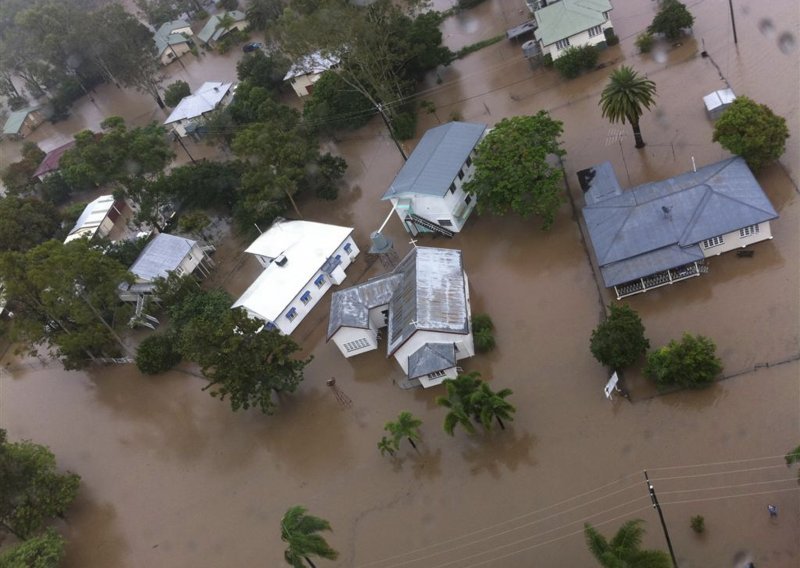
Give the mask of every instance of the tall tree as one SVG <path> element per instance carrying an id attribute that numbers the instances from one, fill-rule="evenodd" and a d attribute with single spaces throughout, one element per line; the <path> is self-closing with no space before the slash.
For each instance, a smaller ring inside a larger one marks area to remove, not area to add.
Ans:
<path id="1" fill-rule="evenodd" d="M 437 397 L 436 404 L 447 409 L 443 427 L 445 432 L 452 436 L 457 425 L 459 425 L 470 434 L 474 434 L 475 430 L 472 420 L 474 413 L 474 408 L 472 404 L 472 395 L 479 389 L 482 382 L 479 373 L 473 372 L 458 375 L 456 379 L 448 379 L 444 381 L 446 392 L 446 397 Z"/>
<path id="2" fill-rule="evenodd" d="M 23 143 L 21 154 L 21 160 L 10 164 L 2 173 L 2 180 L 9 194 L 22 195 L 30 193 L 34 190 L 36 180 L 33 175 L 46 154 L 33 142 L 27 141 Z"/>
<path id="3" fill-rule="evenodd" d="M 401 440 L 405 438 L 417 452 L 419 451 L 415 442 L 421 439 L 419 428 L 423 421 L 415 417 L 409 411 L 403 411 L 398 416 L 397 420 L 393 422 L 387 422 L 384 429 L 391 434 L 395 448 L 398 448 Z"/>
<path id="4" fill-rule="evenodd" d="M 655 103 L 656 87 L 654 82 L 641 76 L 630 67 L 624 65 L 611 73 L 609 82 L 602 92 L 600 102 L 602 116 L 608 118 L 611 123 L 620 122 L 624 125 L 627 120 L 631 124 L 634 135 L 636 148 L 642 148 L 646 145 L 642 138 L 639 122 L 645 108 L 649 110 Z"/>
<path id="5" fill-rule="evenodd" d="M 294 568 L 304 568 L 303 558 L 311 568 L 317 568 L 310 557 L 315 556 L 330 560 L 338 559 L 338 554 L 319 533 L 323 531 L 331 531 L 330 523 L 326 520 L 307 514 L 307 509 L 301 506 L 292 506 L 285 514 L 281 522 L 281 538 L 288 546 L 284 554 L 286 562 Z"/>
<path id="6" fill-rule="evenodd" d="M 644 532 L 643 520 L 635 519 L 624 523 L 610 542 L 589 524 L 585 524 L 584 532 L 589 550 L 601 566 L 608 568 L 671 568 L 670 558 L 665 552 L 657 550 L 642 550 L 641 545 Z"/>
<path id="7" fill-rule="evenodd" d="M 648 355 L 644 371 L 645 375 L 655 380 L 659 387 L 682 386 L 680 387 L 699 388 L 709 386 L 722 371 L 722 362 L 716 355 L 716 346 L 712 340 L 701 335 L 694 335 L 685 332 L 680 341 L 673 340 L 667 345 L 656 350 Z"/>
<path id="8" fill-rule="evenodd" d="M 536 115 L 507 118 L 500 121 L 477 146 L 474 177 L 464 185 L 465 191 L 476 196 L 478 211 L 501 215 L 512 212 L 525 217 L 535 214 L 543 219 L 543 229 L 551 228 L 563 198 L 562 172 L 548 161 L 548 157 L 565 155 L 558 139 L 563 132 L 562 123 L 551 118 L 547 111 L 539 111 Z"/>
<path id="9" fill-rule="evenodd" d="M 28 539 L 41 530 L 50 519 L 63 516 L 76 496 L 80 481 L 80 476 L 70 472 L 62 473 L 57 472 L 55 456 L 47 447 L 26 441 L 12 443 L 8 442 L 5 430 L 0 429 L 0 511 L 0 527 L 22 539 Z"/>
<path id="10" fill-rule="evenodd" d="M 52 205 L 33 198 L 21 198 L 11 196 L 0 199 L 0 251 L 18 251 L 23 252 L 48 239 L 52 238 L 59 229 L 61 220 L 59 213 Z"/>
<path id="11" fill-rule="evenodd" d="M 284 8 L 284 4 L 283 0 L 252 0 L 247 4 L 246 14 L 249 24 L 255 29 L 261 31 L 265 30 L 271 26 L 281 15 Z"/>
<path id="12" fill-rule="evenodd" d="M 618 305 L 613 304 L 609 306 L 609 315 L 592 333 L 590 341 L 590 348 L 593 355 L 600 363 L 616 370 L 620 370 L 631 365 L 644 354 L 650 346 L 649 340 L 645 336 L 645 329 L 637 312 L 627 304 Z"/>
<path id="13" fill-rule="evenodd" d="M 753 171 L 757 171 L 769 163 L 778 159 L 785 152 L 785 144 L 789 134 L 785 118 L 777 115 L 766 105 L 759 104 L 744 95 L 736 98 L 715 123 L 713 136 L 713 140 L 732 153 L 742 156 Z"/>
<path id="14" fill-rule="evenodd" d="M 177 80 L 166 87 L 164 95 L 164 101 L 166 105 L 172 108 L 178 105 L 180 101 L 191 94 L 191 90 L 189 84 L 182 80 Z"/>
<path id="15" fill-rule="evenodd" d="M 493 419 L 497 421 L 502 430 L 506 430 L 503 420 L 512 421 L 516 408 L 505 399 L 514 392 L 510 389 L 505 388 L 495 393 L 485 382 L 480 384 L 478 389 L 470 396 L 470 405 L 475 415 L 486 430 L 490 431 Z"/>
<path id="16" fill-rule="evenodd" d="M 0 553 L 0 568 L 58 568 L 61 564 L 64 553 L 65 540 L 54 529 L 49 529 L 42 534 L 29 539 Z"/>
<path id="17" fill-rule="evenodd" d="M 647 31 L 651 33 L 661 33 L 671 40 L 677 39 L 681 34 L 683 29 L 692 27 L 694 21 L 694 17 L 688 9 L 685 4 L 677 0 L 662 0 L 660 8 Z"/>
<path id="18" fill-rule="evenodd" d="M 121 303 L 117 295 L 118 285 L 122 282 L 133 283 L 133 278 L 121 264 L 91 246 L 86 238 L 64 243 L 52 240 L 43 243 L 23 253 L 8 252 L 0 256 L 0 277 L 4 282 L 6 297 L 15 314 L 12 337 L 33 349 L 41 345 L 54 351 L 66 369 L 82 368 L 98 356 L 117 356 L 124 348 L 116 330 L 129 322 L 130 307 Z"/>

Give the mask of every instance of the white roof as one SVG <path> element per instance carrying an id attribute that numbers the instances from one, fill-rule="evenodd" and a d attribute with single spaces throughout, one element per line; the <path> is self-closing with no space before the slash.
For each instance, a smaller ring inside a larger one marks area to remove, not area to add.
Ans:
<path id="1" fill-rule="evenodd" d="M 214 82 L 206 82 L 193 94 L 182 99 L 169 116 L 164 123 L 166 125 L 181 120 L 194 118 L 202 115 L 214 109 L 220 102 L 232 86 L 232 83 Z"/>
<path id="2" fill-rule="evenodd" d="M 709 111 L 729 105 L 737 98 L 732 89 L 723 89 L 711 93 L 703 97 L 706 109 Z"/>
<path id="3" fill-rule="evenodd" d="M 150 282 L 160 277 L 167 277 L 169 273 L 177 268 L 190 252 L 196 241 L 182 237 L 164 233 L 160 233 L 147 244 L 129 270 L 140 280 Z"/>
<path id="4" fill-rule="evenodd" d="M 320 270 L 326 261 L 352 232 L 352 228 L 306 221 L 279 221 L 255 240 L 245 252 L 275 259 L 282 254 L 286 257 L 286 263 L 282 266 L 272 262 L 232 306 L 243 307 L 269 321 L 275 321 L 298 293 L 305 287 Z"/>
<path id="5" fill-rule="evenodd" d="M 92 238 L 112 208 L 115 202 L 113 195 L 103 195 L 88 204 L 65 240 L 65 243 L 85 237 Z"/>
<path id="6" fill-rule="evenodd" d="M 290 68 L 284 77 L 284 81 L 303 75 L 320 74 L 338 65 L 340 61 L 338 57 L 333 56 L 325 57 L 319 51 L 304 57 Z"/>

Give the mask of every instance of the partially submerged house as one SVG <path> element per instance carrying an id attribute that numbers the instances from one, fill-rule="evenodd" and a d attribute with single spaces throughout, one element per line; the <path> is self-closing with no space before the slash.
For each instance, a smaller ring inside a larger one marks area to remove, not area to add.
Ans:
<path id="1" fill-rule="evenodd" d="M 61 158 L 65 153 L 76 145 L 76 141 L 73 140 L 54 149 L 47 153 L 35 171 L 33 177 L 37 178 L 40 181 L 44 181 L 46 177 L 58 171 Z"/>
<path id="2" fill-rule="evenodd" d="M 629 190 L 622 190 L 609 161 L 582 172 L 586 205 L 583 210 L 590 241 L 606 287 L 613 288 L 618 299 L 698 276 L 708 270 L 703 264 L 706 258 L 772 238 L 770 222 L 779 216 L 743 159 L 734 157 L 668 179 L 644 184 Z"/>
<path id="3" fill-rule="evenodd" d="M 459 122 L 450 122 L 427 131 L 420 141 L 381 199 L 390 202 L 409 233 L 413 235 L 423 232 L 434 232 L 452 237 L 454 233 L 460 232 L 476 204 L 475 197 L 464 192 L 463 186 L 474 174 L 473 160 L 477 146 L 487 132 L 487 126 L 482 124 Z"/>
<path id="4" fill-rule="evenodd" d="M 464 270 L 461 251 L 439 248 L 415 247 L 392 271 L 363 283 L 334 293 L 332 297 L 327 339 L 334 342 L 346 358 L 377 349 L 380 330 L 386 327 L 387 355 L 397 360 L 407 377 L 402 384 L 407 387 L 423 386 L 427 388 L 438 385 L 447 378 L 455 378 L 458 372 L 457 361 L 474 355 L 468 280 Z"/>
<path id="5" fill-rule="evenodd" d="M 193 44 L 192 40 L 193 34 L 190 23 L 182 19 L 167 22 L 161 25 L 154 35 L 154 39 L 158 57 L 162 65 L 166 65 L 192 50 Z"/>
<path id="6" fill-rule="evenodd" d="M 204 45 L 211 47 L 229 33 L 235 30 L 240 31 L 244 31 L 249 25 L 245 13 L 238 10 L 234 10 L 212 15 L 202 29 L 196 35 L 197 39 Z"/>
<path id="7" fill-rule="evenodd" d="M 205 82 L 196 92 L 182 99 L 164 122 L 164 126 L 169 126 L 178 136 L 185 137 L 194 132 L 204 121 L 208 114 L 229 104 L 234 94 L 233 83 L 215 82 Z"/>
<path id="8" fill-rule="evenodd" d="M 733 90 L 729 88 L 725 89 L 715 91 L 703 97 L 703 100 L 707 115 L 712 120 L 718 119 L 722 114 L 733 102 L 737 98 Z"/>
<path id="9" fill-rule="evenodd" d="M 559 0 L 555 1 L 533 0 L 528 3 L 536 22 L 535 43 L 541 56 L 549 55 L 556 61 L 569 47 L 581 47 L 589 45 L 602 46 L 606 44 L 605 30 L 614 29 L 609 16 L 612 6 L 609 0 Z"/>
<path id="10" fill-rule="evenodd" d="M 293 89 L 299 98 L 305 97 L 312 93 L 315 83 L 319 80 L 323 73 L 336 67 L 340 61 L 336 56 L 323 56 L 320 52 L 316 52 L 306 56 L 293 64 L 284 77 L 284 81 L 290 81 Z"/>
<path id="11" fill-rule="evenodd" d="M 24 138 L 34 131 L 45 119 L 45 117 L 40 106 L 32 106 L 27 108 L 15 111 L 10 113 L 4 125 L 3 132 L 4 137 L 11 139 L 20 139 Z"/>
<path id="12" fill-rule="evenodd" d="M 264 320 L 266 329 L 276 329 L 287 335 L 291 334 L 332 285 L 341 284 L 346 277 L 345 270 L 360 252 L 352 237 L 353 228 L 299 220 L 281 220 L 275 222 L 270 228 L 256 239 L 245 252 L 253 255 L 265 269 L 234 304 L 234 308 L 243 307 L 251 318 Z"/>
<path id="13" fill-rule="evenodd" d="M 127 203 L 123 200 L 117 200 L 111 195 L 105 195 L 99 197 L 87 205 L 63 243 L 82 238 L 107 237 L 115 227 L 117 222 L 128 207 Z"/>

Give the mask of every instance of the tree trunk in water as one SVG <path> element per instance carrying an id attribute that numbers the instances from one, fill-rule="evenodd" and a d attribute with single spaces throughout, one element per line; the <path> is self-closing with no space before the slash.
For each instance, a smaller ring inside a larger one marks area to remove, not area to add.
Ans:
<path id="1" fill-rule="evenodd" d="M 419 451 L 415 443 L 412 438 L 409 437 L 408 440 L 412 446 L 414 450 L 418 453 L 419 453 Z"/>
<path id="2" fill-rule="evenodd" d="M 286 188 L 285 192 L 292 205 L 294 209 L 294 210 L 300 219 L 304 219 L 298 208 L 297 205 L 292 196 Z"/>
<path id="3" fill-rule="evenodd" d="M 304 558 L 311 568 L 316 568 L 315 564 L 306 556 L 304 556 Z"/>
<path id="4" fill-rule="evenodd" d="M 162 110 L 166 109 L 166 106 L 160 95 L 157 91 L 153 91 L 153 95 L 158 105 Z"/>
<path id="5" fill-rule="evenodd" d="M 631 123 L 634 134 L 635 140 L 635 148 L 642 148 L 646 145 L 642 137 L 638 120 L 634 121 L 636 122 L 632 121 Z"/>
<path id="6" fill-rule="evenodd" d="M 496 418 L 501 428 L 501 430 L 505 430 L 505 428 L 504 424 L 498 415 Z"/>

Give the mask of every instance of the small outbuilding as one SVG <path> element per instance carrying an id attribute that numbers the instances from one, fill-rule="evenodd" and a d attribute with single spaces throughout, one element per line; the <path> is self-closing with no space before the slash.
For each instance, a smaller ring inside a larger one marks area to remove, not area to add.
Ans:
<path id="1" fill-rule="evenodd" d="M 34 131 L 45 119 L 40 106 L 34 106 L 12 112 L 9 116 L 3 128 L 3 135 L 8 138 L 13 139 L 20 139 L 24 138 Z"/>
<path id="2" fill-rule="evenodd" d="M 284 81 L 290 81 L 293 89 L 299 98 L 305 97 L 312 93 L 315 83 L 319 80 L 323 73 L 336 67 L 340 62 L 338 58 L 334 56 L 323 56 L 319 51 L 304 57 L 299 61 L 293 64 L 284 77 Z"/>
<path id="3" fill-rule="evenodd" d="M 67 243 L 73 240 L 82 238 L 107 237 L 115 227 L 118 220 L 128 206 L 124 200 L 117 200 L 111 195 L 105 195 L 99 197 L 87 205 L 63 243 Z"/>
<path id="4" fill-rule="evenodd" d="M 196 35 L 197 39 L 204 45 L 211 47 L 226 35 L 235 30 L 240 31 L 244 31 L 249 25 L 245 13 L 238 10 L 234 10 L 212 15 L 202 29 Z M 231 23 L 224 27 L 221 22 L 227 18 Z"/>
<path id="5" fill-rule="evenodd" d="M 708 117 L 712 120 L 718 119 L 721 115 L 731 104 L 736 98 L 736 96 L 731 88 L 718 90 L 703 97 L 703 101 L 705 106 Z"/>

